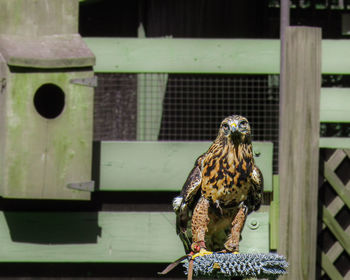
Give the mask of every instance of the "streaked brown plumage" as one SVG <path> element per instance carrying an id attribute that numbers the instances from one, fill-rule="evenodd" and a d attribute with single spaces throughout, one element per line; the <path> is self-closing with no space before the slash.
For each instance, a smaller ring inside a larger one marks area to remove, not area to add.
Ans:
<path id="1" fill-rule="evenodd" d="M 179 197 L 174 198 L 173 205 L 177 218 L 177 231 L 184 245 L 186 253 L 193 251 L 197 252 L 201 250 L 238 252 L 240 235 L 247 214 L 259 208 L 262 200 L 263 184 L 263 179 L 259 168 L 255 165 L 251 141 L 251 130 L 247 119 L 241 116 L 234 115 L 226 118 L 222 121 L 217 138 L 206 152 L 198 158 L 183 187 Z"/>

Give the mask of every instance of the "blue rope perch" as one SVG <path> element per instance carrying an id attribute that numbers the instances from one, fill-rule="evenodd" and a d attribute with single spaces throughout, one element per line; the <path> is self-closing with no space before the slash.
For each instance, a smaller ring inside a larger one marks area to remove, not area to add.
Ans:
<path id="1" fill-rule="evenodd" d="M 272 253 L 239 254 L 225 253 L 214 253 L 209 255 L 194 257 L 193 268 L 193 275 L 199 277 L 206 277 L 223 279 L 235 277 L 250 278 L 250 277 L 276 279 L 281 275 L 285 274 L 288 264 L 284 256 Z M 189 263 L 185 261 L 184 265 L 187 275 Z"/>

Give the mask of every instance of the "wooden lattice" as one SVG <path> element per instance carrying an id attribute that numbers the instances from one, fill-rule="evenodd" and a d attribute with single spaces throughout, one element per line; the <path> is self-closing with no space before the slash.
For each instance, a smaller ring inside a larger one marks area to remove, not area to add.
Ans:
<path id="1" fill-rule="evenodd" d="M 332 149 L 322 149 L 320 157 L 320 168 L 319 211 L 318 253 L 318 263 L 319 275 L 318 279 L 350 279 L 350 150 Z"/>

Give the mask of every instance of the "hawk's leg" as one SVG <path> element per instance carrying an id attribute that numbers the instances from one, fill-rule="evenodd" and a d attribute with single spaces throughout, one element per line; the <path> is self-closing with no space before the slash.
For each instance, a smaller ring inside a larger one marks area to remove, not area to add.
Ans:
<path id="1" fill-rule="evenodd" d="M 192 242 L 191 249 L 195 252 L 199 252 L 202 248 L 206 250 L 205 239 L 205 235 L 208 230 L 209 217 L 208 216 L 209 202 L 205 197 L 201 197 L 198 202 L 194 210 L 192 218 L 192 226 L 191 224 L 192 232 Z"/>
<path id="2" fill-rule="evenodd" d="M 247 209 L 245 205 L 242 205 L 239 209 L 239 210 L 234 219 L 232 223 L 231 233 L 228 238 L 224 245 L 225 247 L 228 251 L 238 253 L 239 251 L 239 244 L 241 233 L 242 230 L 244 225 L 247 213 Z"/>

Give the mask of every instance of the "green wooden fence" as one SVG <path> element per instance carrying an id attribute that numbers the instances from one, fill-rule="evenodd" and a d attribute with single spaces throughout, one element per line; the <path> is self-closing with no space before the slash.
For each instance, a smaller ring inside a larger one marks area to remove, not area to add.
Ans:
<path id="1" fill-rule="evenodd" d="M 35 206 L 29 211 L 2 210 L 0 217 L 0 238 L 2 246 L 0 250 L 0 262 L 51 262 L 98 263 L 102 262 L 121 263 L 162 263 L 172 261 L 183 253 L 182 247 L 175 233 L 174 226 L 174 214 L 170 211 L 153 211 L 144 207 L 144 211 L 125 211 L 113 210 L 105 211 L 94 206 L 92 212 L 87 203 L 78 211 L 66 211 L 54 210 L 35 211 Z M 85 38 L 85 41 L 97 57 L 96 72 L 127 73 L 202 73 L 279 74 L 279 40 L 207 40 L 175 39 L 145 39 Z M 121 142 L 101 142 L 94 162 L 98 181 L 98 192 L 115 194 L 128 192 L 131 201 L 134 193 L 143 192 L 156 196 L 160 193 L 179 191 L 196 156 L 205 151 L 210 143 L 146 142 L 125 143 Z M 252 250 L 265 251 L 278 248 L 278 208 L 279 202 L 278 177 L 272 175 L 272 143 L 260 143 L 256 142 L 253 149 L 262 153 L 257 160 L 264 173 L 267 191 L 272 193 L 272 202 L 269 209 L 266 205 L 260 212 L 250 215 L 243 233 L 242 248 L 248 251 Z M 349 89 L 323 88 L 321 98 L 321 121 L 340 122 L 349 122 L 348 107 Z M 350 42 L 341 40 L 324 40 L 323 45 L 323 73 L 342 74 L 350 74 L 350 58 L 346 55 Z M 345 252 L 348 240 L 325 211 L 324 224 L 338 235 Z M 332 276 L 334 257 L 326 255 L 322 260 L 322 268 L 331 279 L 338 279 Z M 320 139 L 321 147 L 333 146 L 343 147 L 345 139 Z M 258 220 L 259 228 L 249 227 L 253 219 Z M 346 195 L 340 197 L 348 208 Z M 257 242 L 248 242 L 251 240 L 261 240 Z M 339 192 L 347 193 L 343 188 Z"/>
<path id="2" fill-rule="evenodd" d="M 175 232 L 175 216 L 172 212 L 164 211 L 101 211 L 91 212 L 83 208 L 78 212 L 44 212 L 2 211 L 0 217 L 0 241 L 2 245 L 0 252 L 0 262 L 109 262 L 158 263 L 170 262 L 184 254 L 183 247 Z M 100 163 L 98 166 L 100 173 L 99 191 L 109 192 L 122 191 L 149 191 L 155 195 L 159 192 L 178 191 L 181 187 L 196 157 L 208 148 L 209 142 L 190 143 L 168 142 L 161 143 L 153 142 L 102 142 Z M 249 216 L 243 234 L 241 250 L 248 252 L 267 252 L 269 248 L 269 224 L 268 209 L 263 207 L 262 211 Z M 271 190 L 272 178 L 272 143 L 254 142 L 255 151 L 260 152 L 261 156 L 257 158 L 257 163 L 262 169 L 266 182 L 267 190 Z"/>
<path id="3" fill-rule="evenodd" d="M 279 74 L 279 40 L 210 40 L 170 39 L 109 39 L 85 38 L 87 43 L 97 56 L 97 64 L 95 68 L 96 72 L 133 73 L 187 73 L 244 74 Z M 350 102 L 350 88 L 321 88 L 320 121 L 338 123 L 350 122 L 350 116 L 348 106 Z M 350 42 L 346 40 L 322 40 L 322 74 L 350 74 L 350 60 L 345 55 L 350 46 Z M 337 279 L 340 274 L 335 265 L 337 258 L 346 252 L 347 241 L 347 230 L 341 230 L 334 220 L 335 213 L 322 210 L 324 227 L 329 227 L 336 239 L 340 239 L 330 253 L 322 253 L 321 269 L 323 274 L 326 273 L 332 279 Z M 270 237 L 271 235 L 270 249 L 276 249 L 278 242 L 278 229 L 275 225 L 278 220 L 279 194 L 278 177 L 274 177 L 274 187 L 270 210 Z M 320 147 L 344 148 L 350 140 L 342 138 L 320 138 Z M 341 198 L 342 203 L 338 202 L 338 207 L 342 204 L 348 207 L 344 201 L 344 191 L 346 187 L 338 185 L 338 191 L 342 193 Z M 139 97 L 147 98 L 140 93 Z"/>

